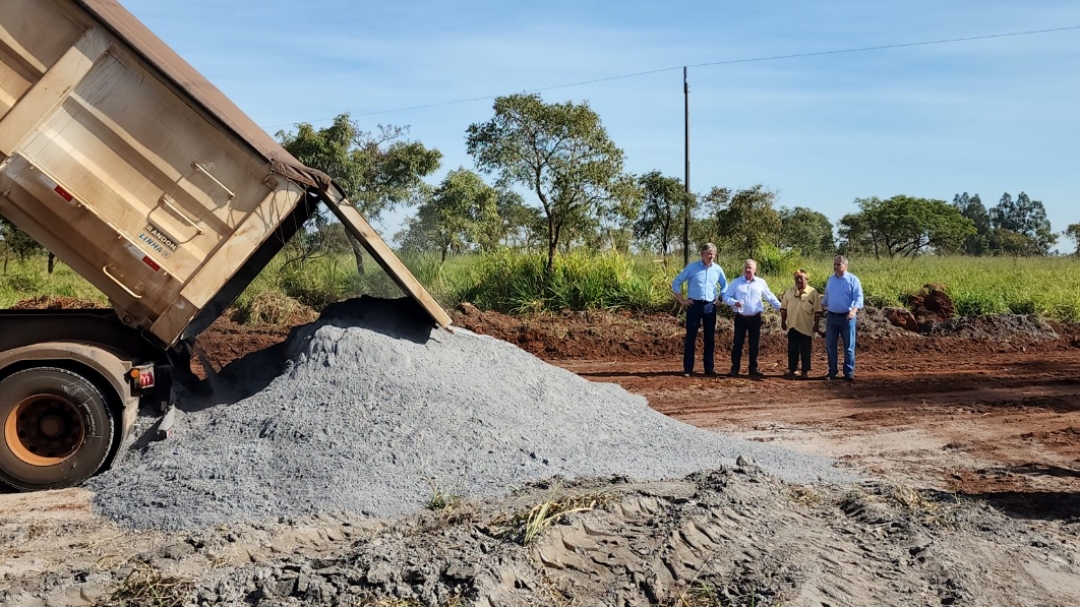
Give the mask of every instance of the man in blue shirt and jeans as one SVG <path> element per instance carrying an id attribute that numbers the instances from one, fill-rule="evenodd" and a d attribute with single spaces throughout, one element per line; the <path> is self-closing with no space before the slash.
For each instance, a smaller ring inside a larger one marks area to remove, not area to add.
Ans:
<path id="1" fill-rule="evenodd" d="M 829 277 L 821 303 L 826 313 L 826 326 L 825 333 L 828 363 L 828 380 L 837 379 L 838 369 L 837 341 L 841 341 L 844 345 L 843 372 L 843 380 L 854 381 L 855 362 L 856 317 L 864 302 L 863 291 L 859 279 L 847 271 L 848 261 L 846 257 L 841 255 L 834 258 L 834 274 Z"/>
<path id="2" fill-rule="evenodd" d="M 713 243 L 706 243 L 701 249 L 701 260 L 692 262 L 675 277 L 671 286 L 675 298 L 686 310 L 686 331 L 684 345 L 683 370 L 685 376 L 689 377 L 693 372 L 696 338 L 699 325 L 703 325 L 703 355 L 704 371 L 706 375 L 715 375 L 714 360 L 716 317 L 716 306 L 720 295 L 727 286 L 727 279 L 722 269 L 715 261 L 717 250 Z M 688 286 L 685 298 L 682 292 L 684 282 Z"/>

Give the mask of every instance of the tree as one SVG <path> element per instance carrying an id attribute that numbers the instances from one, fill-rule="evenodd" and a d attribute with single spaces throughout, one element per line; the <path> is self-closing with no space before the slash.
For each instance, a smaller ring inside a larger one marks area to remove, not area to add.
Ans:
<path id="1" fill-rule="evenodd" d="M 21 261 L 25 261 L 28 256 L 43 249 L 41 245 L 5 217 L 0 216 L 0 238 L 4 252 L 4 272 L 6 272 L 10 256 L 14 255 Z M 50 264 L 52 259 L 50 253 Z"/>
<path id="2" fill-rule="evenodd" d="M 634 237 L 655 246 L 659 255 L 666 256 L 670 251 L 669 244 L 679 236 L 683 223 L 685 208 L 689 206 L 686 199 L 690 196 L 686 191 L 682 181 L 677 178 L 665 177 L 658 171 L 653 171 L 637 179 L 642 190 L 643 202 L 641 214 L 634 226 Z"/>
<path id="3" fill-rule="evenodd" d="M 1080 257 L 1080 223 L 1073 223 L 1075 224 L 1070 224 L 1062 234 L 1064 236 L 1072 240 L 1076 249 L 1073 255 Z"/>
<path id="4" fill-rule="evenodd" d="M 536 194 L 547 222 L 547 274 L 552 272 L 556 250 L 565 231 L 596 221 L 600 210 L 613 203 L 622 184 L 623 152 L 609 139 L 598 115 L 586 104 L 563 103 L 547 104 L 536 94 L 517 94 L 497 98 L 493 106 L 494 116 L 489 121 L 470 125 L 467 131 L 467 149 L 481 171 L 498 174 L 502 184 L 521 184 Z"/>
<path id="5" fill-rule="evenodd" d="M 875 230 L 874 224 L 869 220 L 869 215 L 866 211 L 866 205 L 882 203 L 875 197 L 868 199 L 856 199 L 855 203 L 864 209 L 860 212 L 845 214 L 838 223 L 838 233 L 840 241 L 838 248 L 838 252 L 845 255 L 873 255 L 875 259 L 879 259 L 883 248 L 882 240 Z"/>
<path id="6" fill-rule="evenodd" d="M 712 242 L 722 249 L 729 244 L 720 235 L 718 230 L 717 219 L 719 213 L 727 208 L 731 200 L 731 189 L 714 185 L 706 195 L 695 198 L 690 208 L 691 215 L 690 224 L 690 241 L 692 252 L 696 252 L 697 248 L 707 242 Z M 684 221 L 686 210 L 679 215 L 679 222 Z"/>
<path id="7" fill-rule="evenodd" d="M 609 204 L 600 205 L 597 210 L 598 222 L 598 230 L 592 246 L 595 250 L 611 250 L 628 254 L 634 239 L 634 227 L 641 214 L 644 201 L 644 193 L 634 176 L 623 174 L 615 179 L 610 190 L 611 198 Z"/>
<path id="8" fill-rule="evenodd" d="M 841 234 L 845 241 L 845 249 L 872 250 L 877 258 L 883 252 L 891 258 L 897 255 L 913 257 L 923 252 L 951 253 L 961 250 L 965 239 L 976 232 L 972 221 L 962 216 L 957 208 L 942 201 L 898 195 L 883 201 L 876 198 L 855 200 L 862 210 L 859 214 L 845 216 L 841 221 Z"/>
<path id="9" fill-rule="evenodd" d="M 1027 239 L 1027 244 L 1022 244 L 1014 238 L 997 237 L 996 243 L 1001 251 L 1006 241 L 1010 242 L 1011 253 L 1022 255 L 1046 255 L 1051 247 L 1057 242 L 1057 237 L 1053 232 L 1042 202 L 1030 200 L 1027 193 L 1021 192 L 1014 202 L 1008 192 L 1004 193 L 997 206 L 990 210 L 990 218 L 995 231 L 1004 230 L 1020 235 Z"/>
<path id="10" fill-rule="evenodd" d="M 982 203 L 978 194 L 969 197 L 967 192 L 954 195 L 953 206 L 958 209 L 961 215 L 972 221 L 977 233 L 966 238 L 963 247 L 964 253 L 971 255 L 986 255 L 990 250 L 990 244 L 993 234 L 993 228 L 988 211 Z"/>
<path id="11" fill-rule="evenodd" d="M 300 124 L 296 133 L 281 132 L 277 134 L 284 148 L 304 164 L 326 172 L 341 186 L 348 198 L 369 221 L 378 221 L 385 211 L 391 210 L 400 204 L 415 202 L 423 184 L 423 178 L 436 170 L 443 156 L 439 150 L 426 148 L 422 143 L 405 140 L 409 127 L 378 125 L 377 132 L 365 132 L 345 113 L 335 118 L 332 126 L 317 130 L 307 123 Z"/>
<path id="12" fill-rule="evenodd" d="M 480 176 L 470 170 L 460 169 L 448 174 L 427 200 L 421 204 L 415 217 L 408 222 L 408 227 L 400 240 L 404 248 L 415 250 L 436 249 L 440 251 L 443 262 L 450 253 L 458 254 L 470 248 L 489 249 L 495 248 L 500 236 L 500 222 L 497 210 L 498 195 L 495 189 L 485 183 Z"/>
<path id="13" fill-rule="evenodd" d="M 1026 234 L 1003 228 L 995 229 L 991 243 L 991 247 L 996 253 L 1014 256 L 1014 257 L 1038 255 L 1034 243 Z"/>
<path id="14" fill-rule="evenodd" d="M 833 235 L 833 225 L 825 215 L 804 207 L 796 207 L 792 209 L 782 207 L 778 212 L 781 224 L 780 230 L 774 243 L 777 247 L 782 249 L 786 248 L 796 250 L 806 256 L 821 256 L 835 254 L 836 246 Z"/>
<path id="15" fill-rule="evenodd" d="M 500 244 L 511 247 L 533 248 L 539 242 L 543 242 L 546 225 L 539 209 L 526 205 L 521 195 L 514 191 L 506 189 L 497 189 L 497 211 L 500 221 Z"/>
<path id="16" fill-rule="evenodd" d="M 775 241 L 781 227 L 780 217 L 773 208 L 775 193 L 766 189 L 760 184 L 748 189 L 739 190 L 731 197 L 729 202 L 716 212 L 717 229 L 723 241 L 740 253 L 752 257 L 762 244 Z"/>
<path id="17" fill-rule="evenodd" d="M 345 113 L 336 117 L 330 127 L 318 129 L 307 123 L 300 124 L 296 133 L 280 131 L 276 134 L 285 149 L 305 165 L 324 171 L 343 189 L 350 202 L 370 221 L 378 221 L 384 212 L 391 210 L 402 204 L 412 204 L 419 201 L 426 188 L 423 179 L 439 167 L 442 155 L 437 149 L 428 149 L 421 143 L 406 140 L 407 127 L 378 125 L 376 132 L 365 132 Z M 361 248 L 353 241 L 353 251 L 357 258 L 358 269 L 363 275 L 363 260 Z"/>

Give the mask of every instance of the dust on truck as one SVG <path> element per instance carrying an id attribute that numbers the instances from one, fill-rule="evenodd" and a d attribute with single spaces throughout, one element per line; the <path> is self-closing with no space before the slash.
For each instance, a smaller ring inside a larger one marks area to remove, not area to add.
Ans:
<path id="1" fill-rule="evenodd" d="M 436 325 L 449 326 L 451 320 L 325 174 L 302 165 L 115 0 L 0 0 L 0 213 L 101 290 L 110 300 L 114 310 L 0 310 L 0 482 L 22 491 L 77 485 L 115 459 L 143 401 L 166 408 L 173 402 L 173 375 L 190 371 L 190 350 L 196 336 L 213 322 L 323 203 L 406 293 L 418 302 Z"/>

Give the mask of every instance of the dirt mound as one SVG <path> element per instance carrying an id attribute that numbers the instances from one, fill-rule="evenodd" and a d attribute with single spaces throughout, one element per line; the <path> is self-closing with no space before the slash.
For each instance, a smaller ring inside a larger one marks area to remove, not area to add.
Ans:
<path id="1" fill-rule="evenodd" d="M 934 283 L 925 285 L 921 291 L 913 296 L 905 303 L 920 324 L 927 321 L 934 322 L 944 321 L 953 318 L 955 311 L 954 303 L 946 293 L 944 285 Z"/>
<path id="2" fill-rule="evenodd" d="M 227 312 L 228 317 L 235 322 L 246 325 L 294 326 L 311 322 L 318 318 L 318 312 L 294 299 L 276 291 L 266 291 L 255 296 L 252 300 L 232 309 Z"/>
<path id="3" fill-rule="evenodd" d="M 918 332 L 920 328 L 918 322 L 912 312 L 905 308 L 893 307 L 883 309 L 883 313 L 892 325 L 896 326 L 908 331 L 914 332 Z"/>
<path id="4" fill-rule="evenodd" d="M 1055 340 L 1059 338 L 1058 334 L 1048 322 L 1034 315 L 989 315 L 983 316 L 956 318 L 932 324 L 929 334 L 935 336 L 945 336 L 965 339 L 1000 342 L 1004 341 L 1029 343 L 1033 342 Z"/>
<path id="5" fill-rule="evenodd" d="M 51 295 L 44 295 L 36 297 L 20 300 L 9 308 L 22 310 L 33 309 L 105 309 L 110 307 L 107 303 L 92 299 L 86 298 L 79 298 Z"/>
<path id="6" fill-rule="evenodd" d="M 226 314 L 219 318 L 209 327 L 199 335 L 196 341 L 197 356 L 192 361 L 192 370 L 201 378 L 205 378 L 206 374 L 203 365 L 208 364 L 216 371 L 220 371 L 228 364 L 249 354 L 283 342 L 287 337 L 290 330 L 289 326 L 269 325 L 248 326 L 236 323 Z"/>
<path id="7" fill-rule="evenodd" d="M 684 329 L 680 319 L 665 313 L 640 315 L 599 311 L 570 312 L 523 317 L 515 317 L 493 311 L 482 311 L 468 303 L 460 305 L 451 312 L 454 325 L 479 333 L 502 339 L 544 359 L 573 359 L 577 358 L 662 356 L 681 352 Z"/>

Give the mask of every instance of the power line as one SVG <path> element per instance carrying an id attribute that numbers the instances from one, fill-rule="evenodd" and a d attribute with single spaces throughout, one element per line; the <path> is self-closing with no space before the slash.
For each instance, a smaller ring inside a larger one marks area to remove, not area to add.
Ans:
<path id="1" fill-rule="evenodd" d="M 872 46 L 833 50 L 726 60 L 668 67 L 551 86 L 523 91 L 528 94 L 643 76 L 683 69 L 685 67 L 708 67 L 789 59 L 843 54 L 956 43 L 992 39 L 1053 33 L 1080 29 L 1080 25 L 1062 27 L 935 40 Z M 361 113 L 354 116 L 360 117 L 419 110 L 495 99 L 500 95 L 487 95 L 471 98 L 393 109 Z M 311 122 L 325 122 L 334 120 L 330 118 Z M 299 123 L 292 123 L 275 127 L 293 126 Z"/>

